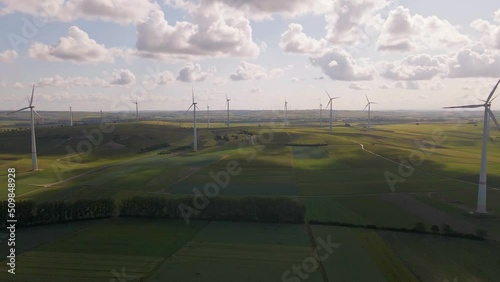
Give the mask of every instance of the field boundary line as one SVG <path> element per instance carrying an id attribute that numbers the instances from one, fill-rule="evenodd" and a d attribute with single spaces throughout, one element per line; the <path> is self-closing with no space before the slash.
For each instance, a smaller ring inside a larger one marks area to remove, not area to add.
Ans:
<path id="1" fill-rule="evenodd" d="M 324 268 L 322 261 L 318 256 L 318 254 L 317 252 L 313 252 L 315 258 L 318 263 L 324 282 L 329 282 L 328 279 L 328 277 Z M 315 239 L 309 224 L 308 222 L 305 222 L 305 227 L 310 239 L 314 250 L 318 250 L 318 248 L 316 243 L 316 239 Z"/>

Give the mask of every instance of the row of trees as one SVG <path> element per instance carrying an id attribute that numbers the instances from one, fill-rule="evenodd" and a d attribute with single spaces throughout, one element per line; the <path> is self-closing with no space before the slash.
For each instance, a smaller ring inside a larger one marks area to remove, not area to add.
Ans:
<path id="1" fill-rule="evenodd" d="M 169 150 L 163 150 L 157 153 L 159 155 L 171 154 L 176 152 L 190 150 L 192 149 L 192 145 L 187 145 L 185 146 L 181 146 L 174 148 L 173 148 Z"/>
<path id="2" fill-rule="evenodd" d="M 161 144 L 157 144 L 141 148 L 140 149 L 138 152 L 139 153 L 144 153 L 152 151 L 163 148 L 169 147 L 171 145 L 168 143 L 159 143 Z"/>
<path id="3" fill-rule="evenodd" d="M 193 206 L 192 198 L 170 199 L 154 197 L 141 197 L 137 196 L 127 200 L 123 201 L 120 207 L 120 216 L 125 217 L 171 218 L 184 218 L 188 215 L 190 220 L 194 219 L 211 220 L 238 221 L 261 222 L 284 223 L 303 223 L 304 219 L 305 211 L 304 207 L 295 201 L 287 198 L 271 198 L 249 197 L 238 199 L 233 199 L 217 198 L 211 199 L 207 205 L 200 209 Z"/>
<path id="4" fill-rule="evenodd" d="M 78 200 L 74 202 L 66 202 L 62 201 L 50 202 L 46 202 L 38 204 L 30 200 L 25 200 L 17 201 L 15 207 L 15 218 L 9 218 L 9 207 L 7 201 L 0 202 L 0 217 L 1 223 L 4 227 L 7 219 L 17 219 L 17 226 L 25 226 L 66 222 L 110 217 L 114 214 L 116 207 L 114 200 L 109 198 L 90 200 Z"/>

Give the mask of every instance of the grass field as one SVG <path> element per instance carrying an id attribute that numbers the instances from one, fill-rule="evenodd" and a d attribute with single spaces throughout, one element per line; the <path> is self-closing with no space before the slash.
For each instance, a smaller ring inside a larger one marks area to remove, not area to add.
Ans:
<path id="1" fill-rule="evenodd" d="M 199 129 L 199 152 L 183 151 L 171 154 L 158 154 L 158 152 L 192 144 L 192 129 L 187 122 L 148 121 L 138 124 L 116 123 L 113 131 L 102 135 L 102 140 L 87 152 L 72 154 L 89 137 L 84 133 L 97 129 L 98 125 L 46 128 L 37 130 L 40 171 L 31 172 L 29 131 L 0 132 L 0 170 L 16 167 L 17 200 L 27 199 L 39 202 L 61 200 L 69 201 L 110 197 L 118 202 L 131 196 L 174 197 L 193 196 L 195 187 L 201 191 L 209 183 L 226 182 L 217 197 L 284 196 L 298 201 L 306 207 L 306 220 L 330 221 L 390 227 L 413 228 L 419 220 L 428 228 L 432 225 L 450 224 L 459 231 L 474 233 L 477 227 L 487 230 L 489 241 L 481 242 L 443 237 L 328 226 L 311 226 L 311 234 L 305 225 L 193 221 L 188 225 L 179 220 L 117 218 L 101 221 L 32 227 L 19 231 L 19 240 L 31 242 L 19 248 L 17 281 L 109 281 L 124 272 L 134 281 L 282 281 L 282 275 L 312 255 L 319 238 L 330 238 L 339 245 L 319 269 L 308 276 L 309 281 L 354 281 L 454 281 L 495 281 L 500 269 L 495 254 L 499 252 L 500 228 L 500 191 L 488 189 L 488 216 L 470 215 L 475 210 L 482 128 L 464 124 L 441 123 L 427 124 L 376 124 L 369 133 L 357 122 L 348 128 L 337 122 L 331 134 L 327 127 L 305 126 L 243 122 L 234 124 L 228 129 L 221 123 L 214 123 L 211 129 Z M 500 144 L 490 142 L 488 154 L 488 186 L 500 188 Z M 410 173 L 403 171 L 400 164 L 417 155 L 421 157 Z M 386 179 L 387 172 L 399 176 L 399 181 L 392 187 Z M 238 171 L 226 177 L 229 164 L 237 164 Z M 249 139 L 242 131 L 254 133 L 254 145 Z M 0 280 L 9 278 L 2 264 Z M 228 136 L 229 141 L 216 140 L 215 135 Z M 0 173 L 0 181 L 6 184 L 6 173 Z M 0 199 L 6 199 L 6 189 L 0 191 Z M 494 140 L 499 137 L 497 132 L 491 132 Z"/>

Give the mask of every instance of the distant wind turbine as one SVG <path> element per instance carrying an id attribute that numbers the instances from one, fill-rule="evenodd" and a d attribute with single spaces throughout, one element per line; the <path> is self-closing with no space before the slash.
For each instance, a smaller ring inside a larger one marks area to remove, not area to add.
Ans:
<path id="1" fill-rule="evenodd" d="M 325 91 L 329 98 L 329 102 L 326 107 L 328 107 L 329 104 L 330 106 L 330 132 L 332 132 L 332 127 L 333 117 L 332 113 L 333 115 L 333 107 L 332 109 L 333 103 L 331 102 L 335 99 L 341 98 L 339 97 L 331 97 L 327 91 L 326 92 L 326 88 Z"/>
<path id="2" fill-rule="evenodd" d="M 364 111 L 367 107 L 368 109 L 368 131 L 370 131 L 371 127 L 371 104 L 379 104 L 375 102 L 371 102 L 365 94 L 365 97 L 367 101 L 367 103 L 364 109 L 363 109 Z"/>
<path id="3" fill-rule="evenodd" d="M 491 109 L 491 104 L 498 96 L 491 99 L 499 84 L 500 79 L 496 84 L 483 104 L 469 105 L 461 106 L 445 107 L 445 109 L 460 108 L 477 108 L 484 107 L 485 109 L 484 113 L 483 130 L 482 150 L 481 159 L 481 164 L 479 181 L 478 188 L 477 213 L 487 213 L 486 205 L 487 193 L 487 147 L 489 136 L 489 119 L 491 118 L 494 122 L 500 131 L 500 127 Z"/>
<path id="4" fill-rule="evenodd" d="M 231 127 L 230 126 L 229 115 L 229 104 L 230 100 L 227 96 L 227 94 L 226 94 L 227 110 L 227 128 Z"/>
<path id="5" fill-rule="evenodd" d="M 207 128 L 210 128 L 210 108 L 208 104 L 207 105 Z"/>
<path id="6" fill-rule="evenodd" d="M 104 124 L 103 114 L 102 109 L 100 109 L 101 123 L 102 124 Z"/>
<path id="7" fill-rule="evenodd" d="M 320 114 L 320 118 L 319 123 L 320 121 L 320 128 L 322 125 L 322 104 L 320 101 L 320 108 L 319 106 Z"/>
<path id="8" fill-rule="evenodd" d="M 131 102 L 134 103 L 136 106 L 136 122 L 139 122 L 139 118 L 138 107 L 138 101 L 137 98 L 135 102 Z"/>
<path id="9" fill-rule="evenodd" d="M 285 97 L 284 110 L 285 108 L 285 126 L 289 125 L 288 124 L 288 116 L 287 112 L 288 110 L 288 106 L 287 108 L 288 103 Z"/>
<path id="10" fill-rule="evenodd" d="M 197 104 L 195 101 L 194 94 L 194 90 L 192 87 L 192 103 L 186 112 L 187 113 L 192 107 L 193 109 L 193 115 L 194 113 L 193 120 L 194 124 L 193 129 L 194 127 L 193 145 L 193 151 L 196 152 L 198 148 L 197 147 L 197 133 L 196 114 Z"/>
<path id="11" fill-rule="evenodd" d="M 35 107 L 33 104 L 34 93 L 35 85 L 33 85 L 31 99 L 28 98 L 29 106 L 9 113 L 7 114 L 12 114 L 18 112 L 28 109 L 30 109 L 31 119 L 31 140 L 32 162 L 32 170 L 34 171 L 38 170 L 37 159 L 36 141 L 35 132 L 35 127 L 34 114 L 36 114 L 39 118 L 44 119 L 36 112 Z"/>
<path id="12" fill-rule="evenodd" d="M 73 124 L 73 116 L 72 107 L 71 106 L 69 107 L 70 111 L 70 125 L 72 128 Z"/>

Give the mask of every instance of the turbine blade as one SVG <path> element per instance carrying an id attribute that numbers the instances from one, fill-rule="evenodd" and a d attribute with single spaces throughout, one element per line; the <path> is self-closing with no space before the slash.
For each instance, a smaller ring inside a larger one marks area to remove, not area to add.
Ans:
<path id="1" fill-rule="evenodd" d="M 14 111 L 8 113 L 5 115 L 8 115 L 18 112 L 25 110 L 25 109 L 29 109 L 31 107 L 27 107 Z"/>
<path id="2" fill-rule="evenodd" d="M 492 119 L 496 125 L 499 130 L 500 130 L 500 126 L 495 117 L 493 113 L 490 108 L 486 108 L 487 112 L 488 110 L 489 115 Z"/>
<path id="3" fill-rule="evenodd" d="M 195 102 L 194 97 L 194 89 L 192 86 L 192 102 L 194 103 Z"/>
<path id="4" fill-rule="evenodd" d="M 332 99 L 330 99 L 326 106 L 327 109 L 328 107 L 332 102 Z"/>
<path id="5" fill-rule="evenodd" d="M 367 109 L 366 108 L 370 105 L 370 103 L 366 103 L 368 104 L 364 107 L 363 111 Z"/>
<path id="6" fill-rule="evenodd" d="M 487 101 L 487 103 L 489 102 L 492 96 L 496 90 L 496 89 L 498 86 L 500 82 L 500 79 L 499 79 L 495 86 L 490 93 L 486 101 Z"/>
<path id="7" fill-rule="evenodd" d="M 490 100 L 490 103 L 494 101 L 500 94 L 497 95 L 493 98 Z"/>
<path id="8" fill-rule="evenodd" d="M 370 103 L 370 102 L 366 94 L 365 93 L 365 97 L 368 103 Z"/>
<path id="9" fill-rule="evenodd" d="M 43 122 L 44 120 L 44 119 L 34 108 L 33 111 Z"/>
<path id="10" fill-rule="evenodd" d="M 194 106 L 192 105 L 196 105 L 194 104 L 195 103 L 191 104 L 191 106 L 186 110 L 185 115 L 188 111 L 189 113 L 189 110 Z"/>
<path id="11" fill-rule="evenodd" d="M 33 102 L 33 99 L 35 86 L 33 83 L 32 92 L 31 99 L 29 103 L 29 106 L 31 106 Z"/>
<path id="12" fill-rule="evenodd" d="M 342 97 L 332 97 L 334 98 L 330 98 L 333 99 L 337 99 Z"/>
<path id="13" fill-rule="evenodd" d="M 326 89 L 325 90 L 325 91 L 329 98 L 331 99 L 331 97 Z"/>
<path id="14" fill-rule="evenodd" d="M 442 108 L 446 109 L 459 108 L 476 108 L 485 106 L 482 104 L 477 104 L 479 105 L 471 105 L 459 106 L 445 107 Z"/>

